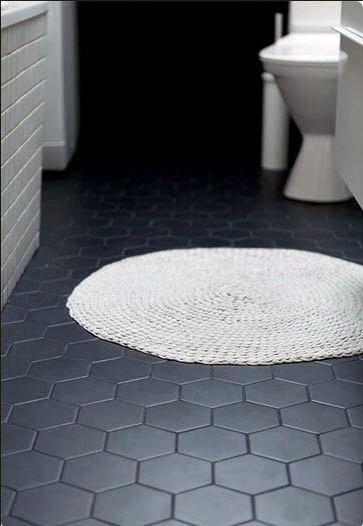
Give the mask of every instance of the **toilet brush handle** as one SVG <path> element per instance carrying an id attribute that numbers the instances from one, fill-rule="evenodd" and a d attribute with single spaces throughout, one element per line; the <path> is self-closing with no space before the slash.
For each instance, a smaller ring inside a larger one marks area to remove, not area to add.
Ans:
<path id="1" fill-rule="evenodd" d="M 278 40 L 282 37 L 283 33 L 283 15 L 280 13 L 275 13 L 274 24 L 274 36 L 276 42 Z"/>

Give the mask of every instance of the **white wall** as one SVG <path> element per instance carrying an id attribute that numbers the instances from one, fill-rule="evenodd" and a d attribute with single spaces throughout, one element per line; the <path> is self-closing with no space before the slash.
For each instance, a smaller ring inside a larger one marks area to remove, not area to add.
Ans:
<path id="1" fill-rule="evenodd" d="M 72 1 L 53 1 L 49 3 L 48 24 L 48 69 L 47 100 L 44 133 L 43 164 L 44 168 L 50 170 L 61 170 L 65 169 L 75 150 L 79 131 L 79 94 L 78 61 L 77 7 L 76 2 Z"/>

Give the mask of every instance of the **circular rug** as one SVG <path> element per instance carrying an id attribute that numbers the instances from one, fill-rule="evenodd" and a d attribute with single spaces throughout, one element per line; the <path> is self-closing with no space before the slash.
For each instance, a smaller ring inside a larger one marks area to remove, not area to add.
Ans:
<path id="1" fill-rule="evenodd" d="M 363 349 L 363 266 L 321 254 L 287 249 L 200 248 L 162 251 L 128 258 L 106 266 L 89 276 L 75 288 L 67 303 L 71 316 L 91 333 L 103 339 L 168 359 L 209 364 L 267 364 L 306 361 L 360 354 Z"/>

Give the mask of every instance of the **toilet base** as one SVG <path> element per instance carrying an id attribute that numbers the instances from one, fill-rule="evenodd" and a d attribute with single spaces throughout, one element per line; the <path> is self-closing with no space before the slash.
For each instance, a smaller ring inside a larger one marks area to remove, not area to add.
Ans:
<path id="1" fill-rule="evenodd" d="M 285 197 L 292 199 L 311 202 L 324 203 L 344 201 L 349 199 L 353 196 L 343 181 L 338 174 L 333 161 L 333 135 L 312 135 L 306 134 L 303 138 L 302 146 L 288 179 L 284 189 L 284 193 Z"/>

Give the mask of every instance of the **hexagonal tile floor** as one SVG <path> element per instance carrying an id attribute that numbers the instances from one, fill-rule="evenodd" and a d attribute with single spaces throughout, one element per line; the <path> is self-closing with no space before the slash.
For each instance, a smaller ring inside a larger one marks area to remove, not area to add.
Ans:
<path id="1" fill-rule="evenodd" d="M 362 361 L 358 357 L 310 363 L 269 366 L 204 366 L 167 361 L 97 339 L 72 321 L 64 304 L 73 287 L 94 270 L 117 259 L 160 249 L 193 246 L 270 246 L 319 251 L 363 263 L 362 214 L 353 202 L 319 207 L 285 200 L 271 180 L 256 179 L 256 175 L 230 171 L 144 171 L 90 167 L 76 161 L 66 177 L 44 180 L 41 245 L 3 310 L 2 379 L 3 526 L 232 526 L 249 525 L 293 526 L 362 525 L 363 398 Z"/>

